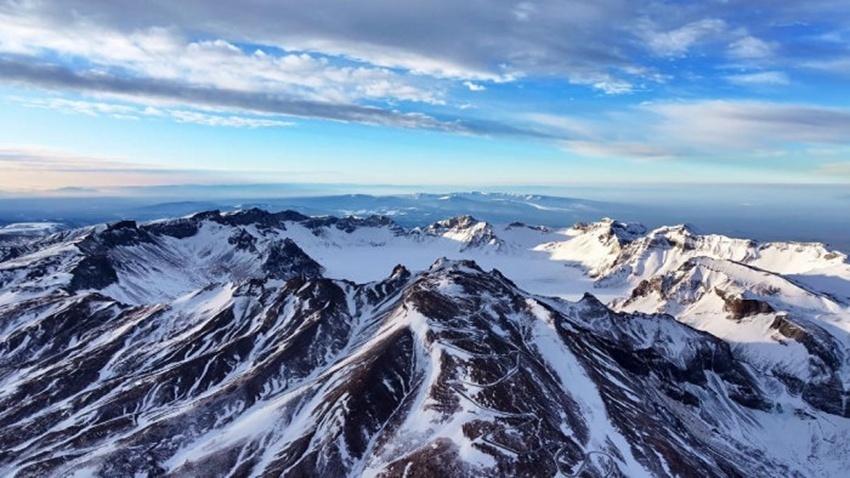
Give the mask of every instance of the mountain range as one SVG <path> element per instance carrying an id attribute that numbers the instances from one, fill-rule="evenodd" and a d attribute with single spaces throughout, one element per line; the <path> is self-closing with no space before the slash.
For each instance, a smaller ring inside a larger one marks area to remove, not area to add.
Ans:
<path id="1" fill-rule="evenodd" d="M 850 463 L 850 266 L 847 256 L 818 243 L 760 242 L 698 233 L 688 224 L 654 229 L 607 219 L 560 228 L 513 223 L 495 224 L 462 215 L 418 227 L 401 226 L 386 216 L 340 217 L 248 209 L 230 212 L 209 211 L 180 218 L 148 222 L 122 221 L 43 234 L 0 235 L 0 476 L 324 476 L 801 476 L 844 476 Z"/>

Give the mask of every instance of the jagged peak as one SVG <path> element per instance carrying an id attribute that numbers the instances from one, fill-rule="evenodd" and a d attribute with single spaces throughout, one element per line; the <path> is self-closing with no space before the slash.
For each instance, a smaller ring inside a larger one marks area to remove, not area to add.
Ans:
<path id="1" fill-rule="evenodd" d="M 587 305 L 587 306 L 595 308 L 606 308 L 605 304 L 604 304 L 594 295 L 588 292 L 584 292 L 582 296 L 578 303 Z"/>
<path id="2" fill-rule="evenodd" d="M 450 259 L 445 257 L 441 257 L 434 262 L 428 269 L 428 273 L 453 272 L 460 272 L 482 274 L 486 272 L 473 260 L 465 259 L 456 260 Z"/>
<path id="3" fill-rule="evenodd" d="M 299 223 L 305 227 L 313 229 L 328 227 L 334 227 L 349 233 L 360 227 L 388 227 L 395 230 L 400 227 L 390 218 L 383 215 L 372 215 L 364 217 L 350 216 L 341 217 L 331 216 L 308 216 L 293 210 L 285 210 L 277 212 L 272 212 L 256 207 L 246 209 L 224 212 L 216 210 L 202 212 L 180 219 L 154 221 L 147 224 L 168 235 L 171 229 L 178 225 L 186 225 L 189 221 L 196 226 L 203 222 L 208 221 L 230 226 L 244 226 L 253 225 L 265 228 L 275 228 L 286 229 L 286 223 L 292 222 Z"/>
<path id="4" fill-rule="evenodd" d="M 203 211 L 189 216 L 189 220 L 190 219 L 197 221 L 210 220 L 222 217 L 221 216 L 221 210 L 210 210 L 208 211 Z"/>
<path id="5" fill-rule="evenodd" d="M 502 247 L 503 241 L 499 238 L 490 224 L 484 221 L 480 221 L 469 215 L 464 215 L 438 221 L 424 230 L 418 229 L 413 229 L 426 235 L 437 236 L 442 236 L 465 244 L 464 249 L 485 246 L 493 246 L 498 249 Z"/>
<path id="6" fill-rule="evenodd" d="M 487 225 L 487 223 L 479 220 L 470 215 L 461 215 L 437 221 L 429 227 L 432 229 L 445 229 L 466 228 L 473 227 L 479 224 Z"/>
<path id="7" fill-rule="evenodd" d="M 106 230 L 109 231 L 114 231 L 124 229 L 137 229 L 137 225 L 136 221 L 132 220 L 123 220 L 115 222 L 109 223 L 108 222 Z"/>
<path id="8" fill-rule="evenodd" d="M 389 280 L 395 280 L 400 279 L 405 280 L 411 276 L 411 272 L 405 266 L 401 264 L 397 264 L 393 269 L 390 275 Z"/>
<path id="9" fill-rule="evenodd" d="M 267 228 L 274 227 L 286 228 L 283 223 L 289 221 L 303 221 L 309 218 L 294 211 L 290 210 L 274 213 L 253 206 L 252 208 L 223 213 L 212 221 L 232 226 L 241 226 L 254 225 Z"/>
<path id="10" fill-rule="evenodd" d="M 120 246 L 128 246 L 151 242 L 151 238 L 145 228 L 140 228 L 135 221 L 129 220 L 124 220 L 102 225 L 93 229 L 78 242 L 78 248 L 82 251 L 91 254 L 97 253 L 100 254 L 109 249 Z"/>
<path id="11" fill-rule="evenodd" d="M 615 239 L 622 247 L 645 235 L 648 229 L 643 225 L 638 223 L 625 223 L 606 217 L 597 222 L 589 223 L 576 223 L 572 229 L 585 233 L 601 233 L 603 239 Z"/>
<path id="12" fill-rule="evenodd" d="M 648 236 L 657 235 L 664 235 L 668 236 L 675 235 L 689 237 L 702 235 L 701 231 L 695 226 L 689 223 L 682 223 L 670 226 L 662 226 L 651 231 L 647 234 Z"/>
<path id="13" fill-rule="evenodd" d="M 351 216 L 342 217 L 330 216 L 325 216 L 307 217 L 299 222 L 304 226 L 308 228 L 314 229 L 334 227 L 345 232 L 350 233 L 361 227 L 369 227 L 376 228 L 385 227 L 395 231 L 401 227 L 386 215 L 370 215 L 365 217 Z"/>
<path id="14" fill-rule="evenodd" d="M 435 285 L 439 289 L 448 288 L 444 290 L 455 292 L 460 291 L 465 295 L 470 294 L 476 295 L 488 293 L 499 296 L 518 294 L 526 294 L 516 284 L 505 276 L 497 269 L 484 270 L 476 261 L 467 259 L 455 260 L 444 258 L 439 259 L 426 271 L 420 274 L 417 278 L 419 283 Z M 454 287 L 460 285 L 460 290 Z"/>
<path id="15" fill-rule="evenodd" d="M 251 207 L 246 209 L 239 209 L 232 211 L 227 211 L 222 213 L 220 217 L 228 217 L 233 218 L 235 217 L 252 219 L 257 218 L 265 218 L 272 215 L 266 210 L 262 209 L 258 207 Z"/>

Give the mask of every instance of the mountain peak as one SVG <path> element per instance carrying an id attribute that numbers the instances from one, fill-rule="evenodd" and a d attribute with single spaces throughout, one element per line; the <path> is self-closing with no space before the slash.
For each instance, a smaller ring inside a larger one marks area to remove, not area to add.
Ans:
<path id="1" fill-rule="evenodd" d="M 472 227 L 477 225 L 481 222 L 470 215 L 462 215 L 438 221 L 432 225 L 432 229 L 453 229 L 457 228 L 460 229 Z"/>
<path id="2" fill-rule="evenodd" d="M 431 273 L 458 272 L 481 274 L 486 273 L 475 261 L 465 259 L 453 260 L 443 257 L 438 259 L 429 267 L 428 271 Z"/>
<path id="3" fill-rule="evenodd" d="M 592 233 L 601 234 L 600 238 L 604 240 L 614 240 L 621 246 L 629 244 L 646 233 L 647 229 L 642 224 L 632 223 L 623 223 L 610 218 L 604 218 L 598 222 L 586 224 L 587 223 L 578 223 L 573 226 L 574 229 L 585 233 Z"/>

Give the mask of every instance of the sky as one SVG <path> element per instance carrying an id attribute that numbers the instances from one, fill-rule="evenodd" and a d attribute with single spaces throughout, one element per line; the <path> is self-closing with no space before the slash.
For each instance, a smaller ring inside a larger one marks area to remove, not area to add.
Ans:
<path id="1" fill-rule="evenodd" d="M 850 5 L 846 0 L 657 1 L 653 0 L 534 1 L 244 0 L 56 0 L 0 0 L 0 195 L 109 193 L 132 187 L 269 183 L 377 185 L 430 188 L 512 187 L 530 185 L 739 183 L 790 184 L 850 183 Z"/>

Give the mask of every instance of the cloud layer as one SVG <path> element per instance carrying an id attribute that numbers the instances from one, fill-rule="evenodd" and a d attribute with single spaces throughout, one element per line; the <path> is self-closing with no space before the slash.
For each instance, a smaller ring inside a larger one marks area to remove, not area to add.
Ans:
<path id="1" fill-rule="evenodd" d="M 736 155 L 753 156 L 764 150 L 794 150 L 820 144 L 846 145 L 848 102 L 827 102 L 806 84 L 815 75 L 840 83 L 850 73 L 850 17 L 844 0 L 675 2 L 655 0 L 491 0 L 410 2 L 319 0 L 303 3 L 260 0 L 147 0 L 0 0 L 0 84 L 50 93 L 24 102 L 29 106 L 130 120 L 154 118 L 223 127 L 290 127 L 304 120 L 347 122 L 485 136 L 507 136 L 549 141 L 583 157 L 624 157 L 647 160 Z M 567 97 L 582 96 L 597 103 L 599 110 L 568 111 Z"/>

